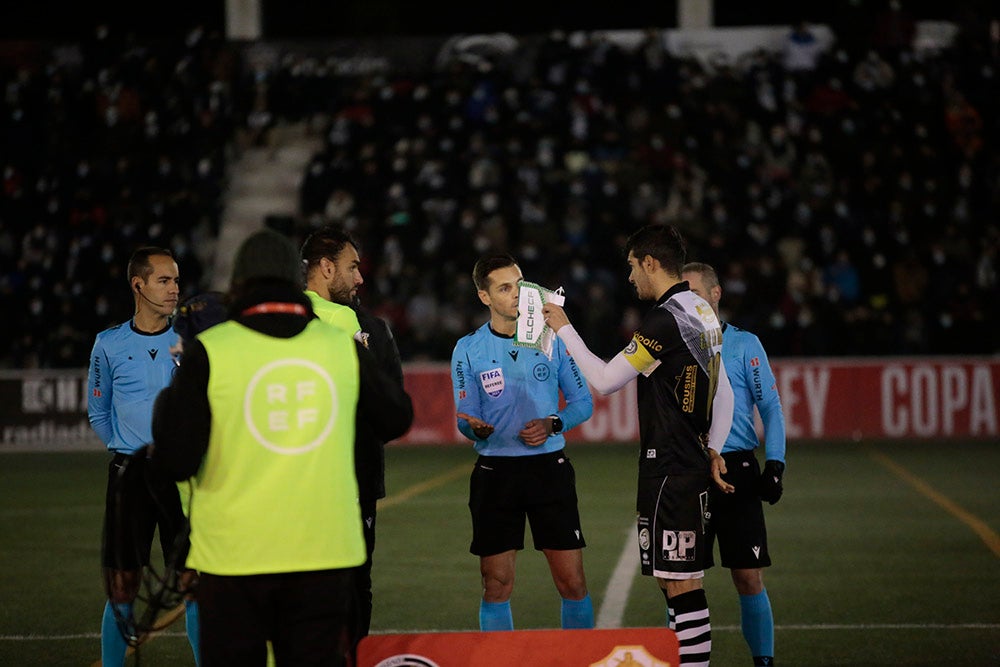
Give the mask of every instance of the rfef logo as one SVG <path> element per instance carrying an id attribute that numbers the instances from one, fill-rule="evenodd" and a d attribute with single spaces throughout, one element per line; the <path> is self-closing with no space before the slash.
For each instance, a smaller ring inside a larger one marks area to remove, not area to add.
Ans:
<path id="1" fill-rule="evenodd" d="M 249 383 L 244 396 L 244 420 L 251 434 L 264 447 L 279 454 L 292 455 L 304 453 L 320 446 L 333 428 L 337 414 L 337 394 L 335 385 L 326 370 L 311 361 L 300 359 L 286 359 L 270 363 L 258 370 Z"/>

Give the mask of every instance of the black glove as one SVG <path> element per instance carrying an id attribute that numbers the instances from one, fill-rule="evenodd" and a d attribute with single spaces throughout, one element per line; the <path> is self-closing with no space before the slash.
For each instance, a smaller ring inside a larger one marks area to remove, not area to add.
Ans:
<path id="1" fill-rule="evenodd" d="M 783 472 L 785 468 L 785 464 L 776 460 L 766 460 L 760 480 L 760 498 L 772 505 L 776 503 L 780 498 L 783 492 L 782 479 Z"/>

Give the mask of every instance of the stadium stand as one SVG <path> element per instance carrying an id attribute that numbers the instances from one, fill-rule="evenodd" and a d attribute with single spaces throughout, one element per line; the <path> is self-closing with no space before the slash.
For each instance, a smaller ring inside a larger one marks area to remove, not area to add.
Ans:
<path id="1" fill-rule="evenodd" d="M 150 46 L 104 39 L 35 56 L 38 67 L 9 66 L 26 55 L 5 57 L 0 208 L 0 304 L 18 320 L 0 336 L 0 365 L 10 367 L 83 366 L 94 331 L 123 319 L 117 270 L 129 245 L 139 238 L 171 246 L 180 256 L 185 289 L 208 288 L 216 240 L 236 244 L 219 228 L 232 166 L 247 151 L 285 146 L 274 128 L 301 127 L 322 145 L 299 172 L 298 211 L 281 210 L 285 226 L 298 236 L 327 221 L 341 222 L 363 242 L 364 302 L 392 323 L 404 361 L 447 359 L 455 340 L 478 324 L 481 307 L 470 299 L 467 281 L 473 258 L 487 248 L 506 249 L 522 259 L 525 275 L 539 284 L 566 287 L 568 307 L 597 353 L 612 355 L 628 337 L 641 307 L 627 289 L 619 247 L 630 231 L 650 221 L 679 224 L 690 241 L 690 257 L 719 267 L 726 296 L 724 318 L 756 331 L 774 356 L 994 353 L 1000 208 L 998 49 L 984 26 L 963 26 L 946 48 L 927 48 L 879 24 L 825 44 L 801 25 L 782 47 L 756 49 L 739 58 L 702 58 L 672 52 L 657 30 L 625 42 L 594 32 L 470 41 L 457 49 L 453 40 L 428 67 L 419 58 L 409 67 L 336 67 L 316 52 L 284 44 L 265 68 L 219 37 L 194 32 L 178 43 Z"/>

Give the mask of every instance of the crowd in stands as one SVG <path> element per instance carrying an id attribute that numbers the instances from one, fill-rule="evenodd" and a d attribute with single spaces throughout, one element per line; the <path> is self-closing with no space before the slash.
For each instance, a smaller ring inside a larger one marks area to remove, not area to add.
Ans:
<path id="1" fill-rule="evenodd" d="M 78 61 L 34 71 L 5 70 L 0 160 L 4 171 L 0 205 L 0 303 L 18 322 L 0 338 L 0 366 L 83 366 L 95 332 L 130 315 L 120 270 L 136 240 L 171 246 L 180 256 L 182 281 L 190 289 L 204 284 L 205 248 L 216 232 L 228 150 L 240 129 L 305 119 L 322 132 L 325 145 L 303 174 L 298 235 L 329 221 L 347 226 L 362 243 L 363 303 L 391 321 L 404 361 L 448 359 L 455 341 L 483 321 L 469 272 L 484 251 L 506 249 L 520 260 L 526 279 L 566 291 L 568 311 L 594 350 L 609 357 L 624 345 L 644 308 L 630 288 L 621 247 L 629 233 L 652 221 L 679 225 L 689 242 L 689 259 L 716 265 L 724 292 L 722 318 L 758 333 L 772 356 L 995 353 L 1000 235 L 999 56 L 990 34 L 962 28 L 952 47 L 923 52 L 897 30 L 857 32 L 819 49 L 806 24 L 795 27 L 783 51 L 759 50 L 735 62 L 673 56 L 653 29 L 636 49 L 599 35 L 553 33 L 536 48 L 497 54 L 466 54 L 432 71 L 339 77 L 311 55 L 290 55 L 264 77 L 249 73 L 223 41 L 197 32 L 170 48 L 82 44 Z"/>
<path id="2" fill-rule="evenodd" d="M 0 103 L 0 305 L 5 323 L 0 328 L 0 367 L 86 367 L 96 332 L 132 317 L 132 305 L 124 272 L 130 253 L 140 245 L 161 245 L 174 251 L 186 286 L 197 289 L 210 259 L 203 254 L 217 234 L 226 166 L 240 109 L 237 60 L 223 41 L 196 28 L 182 38 L 143 43 L 98 25 L 92 38 L 72 45 L 3 44 L 0 65 L 4 96 Z"/>
<path id="3" fill-rule="evenodd" d="M 678 224 L 689 241 L 689 258 L 717 266 L 725 293 L 723 318 L 758 333 L 774 356 L 993 353 L 1000 349 L 996 336 L 1000 197 L 1000 152 L 996 151 L 1000 92 L 996 44 L 974 34 L 960 34 L 952 48 L 919 53 L 884 27 L 871 40 L 819 49 L 807 25 L 799 25 L 781 52 L 759 51 L 737 63 L 672 57 L 655 32 L 634 51 L 599 37 L 570 40 L 555 32 L 528 63 L 482 57 L 461 59 L 431 76 L 357 80 L 340 92 L 328 126 L 325 151 L 316 156 L 303 180 L 302 211 L 309 225 L 341 222 L 362 238 L 369 279 L 365 299 L 393 322 L 404 358 L 447 359 L 456 338 L 473 329 L 482 315 L 467 275 L 476 257 L 485 250 L 506 248 L 521 260 L 526 278 L 551 288 L 563 286 L 574 321 L 599 353 L 610 357 L 627 342 L 642 308 L 625 279 L 627 271 L 620 249 L 628 234 L 647 222 Z"/>

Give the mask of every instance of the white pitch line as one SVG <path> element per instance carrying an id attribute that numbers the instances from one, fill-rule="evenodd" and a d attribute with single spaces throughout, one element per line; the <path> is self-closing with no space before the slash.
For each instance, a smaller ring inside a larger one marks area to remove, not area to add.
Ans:
<path id="1" fill-rule="evenodd" d="M 638 551 L 634 535 L 634 525 L 630 525 L 626 533 L 626 538 L 618 560 L 605 592 L 604 598 L 595 623 L 595 628 L 621 629 L 626 605 L 629 598 L 632 585 L 639 566 Z"/>

